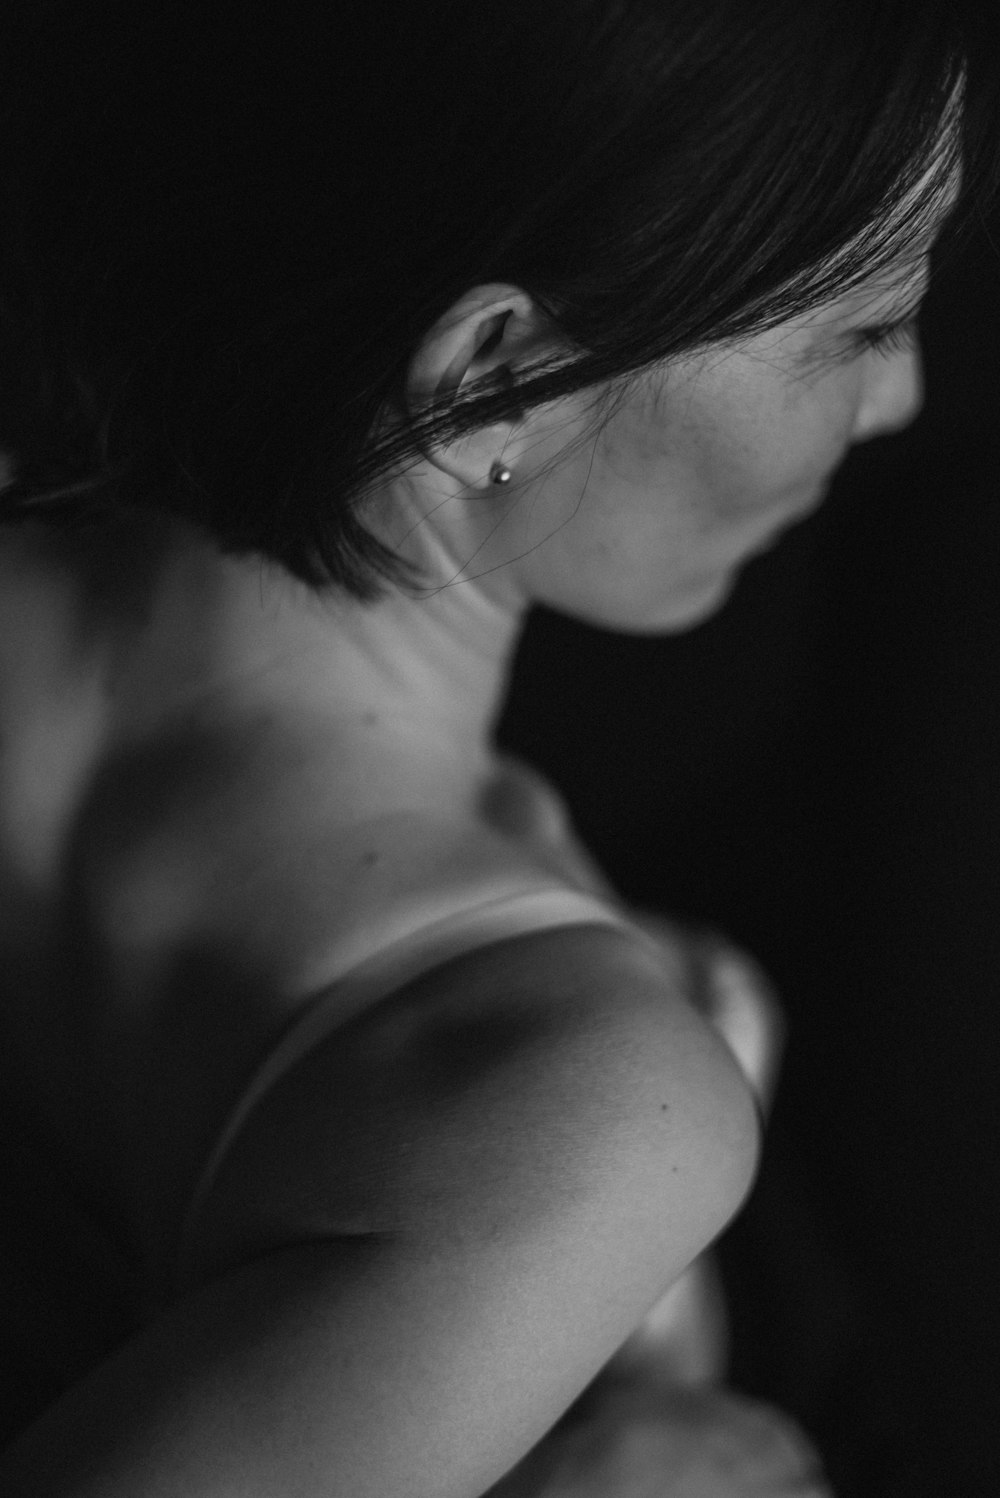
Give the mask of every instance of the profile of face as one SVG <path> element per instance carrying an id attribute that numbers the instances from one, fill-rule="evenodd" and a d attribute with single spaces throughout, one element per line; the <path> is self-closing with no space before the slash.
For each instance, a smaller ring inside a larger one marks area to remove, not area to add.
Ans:
<path id="1" fill-rule="evenodd" d="M 463 559 L 454 581 L 473 580 L 501 604 L 525 598 L 604 627 L 639 633 L 685 629 L 710 615 L 724 603 L 742 566 L 820 504 L 835 471 L 854 444 L 903 429 L 918 413 L 922 402 L 922 374 L 914 320 L 928 281 L 928 255 L 922 253 L 824 305 L 743 340 L 674 360 L 632 381 L 595 429 L 592 400 L 575 397 L 533 413 L 513 429 L 485 433 L 461 453 L 438 454 L 435 473 L 425 469 L 423 515 L 450 534 L 450 556 Z M 514 477 L 502 495 L 484 479 L 491 443 Z"/>
<path id="2" fill-rule="evenodd" d="M 742 564 L 773 544 L 789 525 L 809 514 L 821 503 L 836 470 L 854 444 L 902 429 L 916 417 L 922 404 L 922 372 L 914 318 L 927 284 L 926 257 L 893 278 L 864 285 L 848 296 L 731 346 L 680 359 L 634 382 L 594 441 L 583 442 L 539 482 L 530 501 L 513 508 L 511 534 L 537 597 L 560 610 L 612 628 L 640 631 L 685 628 L 714 612 L 726 599 Z M 552 533 L 544 543 L 531 548 L 544 531 Z"/>

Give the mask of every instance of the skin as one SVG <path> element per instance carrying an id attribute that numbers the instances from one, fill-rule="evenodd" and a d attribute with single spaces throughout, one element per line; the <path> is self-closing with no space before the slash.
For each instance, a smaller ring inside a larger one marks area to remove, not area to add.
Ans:
<path id="1" fill-rule="evenodd" d="M 462 442 L 425 453 L 421 462 L 388 485 L 369 511 L 382 536 L 432 574 L 423 605 L 466 661 L 479 660 L 466 679 L 491 682 L 472 734 L 483 734 L 502 694 L 504 675 L 519 624 L 538 602 L 598 625 L 640 633 L 676 631 L 697 623 L 723 605 L 743 564 L 822 503 L 835 470 L 855 444 L 904 429 L 920 411 L 924 386 L 913 321 L 928 284 L 928 255 L 919 253 L 840 298 L 735 345 L 683 359 L 636 381 L 595 436 L 583 396 L 530 414 L 519 425 L 485 430 Z M 680 1498 L 823 1495 L 829 1490 L 809 1446 L 779 1414 L 730 1396 L 692 1395 L 690 1403 L 650 1400 L 642 1378 L 622 1404 L 601 1392 L 584 1428 L 585 1451 L 576 1466 L 575 1436 L 556 1430 L 540 1450 L 545 1477 L 525 1466 L 497 1490 L 499 1496 L 650 1498 L 669 1489 Z M 483 287 L 470 294 L 429 336 L 411 370 L 410 398 L 418 400 L 541 351 L 546 333 L 529 300 L 515 288 Z M 498 458 L 512 470 L 512 484 L 499 492 L 487 475 Z M 872 329 L 905 328 L 888 346 L 872 346 Z"/>
<path id="2" fill-rule="evenodd" d="M 589 409 L 582 395 L 532 414 L 519 427 L 489 430 L 449 450 L 434 451 L 381 499 L 408 517 L 399 537 L 419 514 L 459 563 L 453 580 L 472 580 L 505 610 L 515 611 L 539 602 L 594 623 L 626 631 L 655 632 L 686 628 L 716 610 L 725 599 L 740 567 L 821 502 L 835 470 L 854 444 L 901 429 L 917 415 L 922 399 L 920 357 L 914 340 L 887 351 L 867 346 L 864 330 L 911 314 L 927 285 L 927 260 L 921 257 L 898 273 L 740 343 L 686 358 L 636 380 L 596 436 L 588 435 Z M 456 312 L 463 319 L 438 328 L 416 371 L 415 394 L 439 387 L 465 355 L 466 377 L 478 376 L 475 342 L 505 318 L 503 338 L 491 361 L 514 364 L 543 346 L 541 327 L 525 297 L 510 288 L 486 287 L 471 295 Z M 483 475 L 498 457 L 513 471 L 513 482 L 501 496 Z M 416 533 L 409 533 L 402 548 L 419 557 Z"/>
<path id="3" fill-rule="evenodd" d="M 897 430 L 916 415 L 921 397 L 919 358 L 913 345 L 878 354 L 865 345 L 865 329 L 910 313 L 926 281 L 926 257 L 919 256 L 889 278 L 744 342 L 681 361 L 634 382 L 608 422 L 594 433 L 592 398 L 580 395 L 426 452 L 372 493 L 365 511 L 369 525 L 425 572 L 425 588 L 394 591 L 375 605 L 311 594 L 286 576 L 251 559 L 223 559 L 194 537 L 177 546 L 161 567 L 140 624 L 127 612 L 96 645 L 93 752 L 97 761 L 114 746 L 115 725 L 141 726 L 151 742 L 188 705 L 275 707 L 283 729 L 305 724 L 310 744 L 322 749 L 316 709 L 353 721 L 352 755 L 364 755 L 366 722 L 405 726 L 398 757 L 364 766 L 380 808 L 420 783 L 422 806 L 472 812 L 516 642 L 530 608 L 543 603 L 589 621 L 639 633 L 680 630 L 721 606 L 742 564 L 819 503 L 832 473 L 853 443 Z M 712 1404 L 673 1408 L 641 1391 L 599 1405 L 590 1425 L 585 1463 L 555 1434 L 548 1449 L 560 1462 L 549 1489 L 513 1477 L 505 1493 L 652 1498 L 662 1492 L 670 1463 L 677 1498 L 823 1493 L 822 1481 L 780 1420 Z M 472 289 L 425 338 L 411 364 L 407 398 L 412 401 L 527 361 L 551 345 L 553 332 L 520 288 L 493 284 Z M 540 1348 L 563 1361 L 569 1310 L 604 1308 L 612 1286 L 625 1283 L 595 1235 L 622 1215 L 615 1204 L 574 1236 L 582 1262 L 561 1314 L 547 1282 L 523 1322 L 533 1341 L 507 1348 L 514 1387 Z M 693 1239 L 672 1247 L 678 1265 L 686 1263 L 737 1205 L 749 1170 L 736 1140 L 726 1145 L 735 1162 Z M 377 1307 L 420 1290 L 419 1266 L 407 1261 L 376 1300 L 346 1298 L 338 1311 L 356 1324 L 358 1357 L 368 1356 Z M 121 1371 L 122 1388 L 141 1389 L 188 1339 L 164 1325 Z M 749 1116 L 735 1100 L 716 1108 L 700 1080 L 692 1083 L 691 1116 Z M 322 1458 L 341 1461 L 349 1434 L 369 1451 L 349 1408 Z M 324 1364 L 316 1357 L 314 1385 L 291 1388 L 293 1407 L 328 1400 Z M 463 972 L 454 1003 L 467 1004 L 472 981 L 511 982 L 487 964 Z M 665 1037 L 662 1057 L 644 1044 L 656 1086 L 680 1053 L 674 1036 Z M 387 1382 L 386 1407 L 398 1411 L 427 1380 L 404 1368 L 406 1398 Z M 138 1490 L 132 1469 L 101 1487 L 101 1498 Z M 265 1411 L 274 1396 L 251 1357 L 248 1378 Z M 427 1305 L 413 1325 L 441 1326 L 437 1280 Z M 699 1155 L 690 1165 L 685 1198 L 713 1174 Z M 385 1328 L 387 1370 L 400 1363 L 396 1319 Z M 515 474 L 508 489 L 490 484 L 490 465 L 500 457 Z M 183 1410 L 212 1411 L 218 1394 L 199 1387 Z M 94 1394 L 98 1410 L 118 1414 L 118 1385 Z M 290 1343 L 278 1363 L 311 1370 L 311 1360 Z M 651 1299 L 646 1281 L 629 1289 L 628 1315 Z M 657 973 L 648 1008 L 659 1026 L 665 1005 Z M 571 954 L 552 946 L 553 991 Z M 400 1467 L 421 1444 L 401 1426 Z M 613 1328 L 600 1331 L 610 1349 L 629 1317 L 619 1308 Z M 229 1413 L 219 1422 L 218 1450 L 232 1450 Z M 96 1422 L 84 1390 L 77 1429 Z M 201 1431 L 191 1445 L 193 1472 L 207 1443 Z M 231 1328 L 244 1327 L 247 1307 L 237 1300 Z M 666 1193 L 651 1166 L 649 1199 Z M 95 1491 L 56 1482 L 52 1495 Z M 55 1451 L 62 1441 L 43 1429 L 37 1439 Z M 649 1150 L 657 1171 L 663 1152 L 657 1135 Z M 657 1268 L 665 1256 L 658 1241 L 648 1251 Z M 456 1461 L 477 1445 L 463 1434 Z M 606 1172 L 613 1183 L 621 1173 L 617 1156 Z M 337 1346 L 348 1346 L 348 1329 L 337 1328 Z M 371 743 L 384 746 L 388 735 L 381 725 Z M 483 1431 L 492 1432 L 490 1407 L 482 1412 Z M 425 1367 L 441 1366 L 432 1344 Z M 378 1472 L 367 1490 L 386 1490 Z M 10 1491 L 37 1494 L 33 1481 Z M 461 1387 L 477 1386 L 474 1366 Z M 144 1449 L 134 1471 L 149 1469 Z M 175 1489 L 198 1491 L 185 1477 Z"/>

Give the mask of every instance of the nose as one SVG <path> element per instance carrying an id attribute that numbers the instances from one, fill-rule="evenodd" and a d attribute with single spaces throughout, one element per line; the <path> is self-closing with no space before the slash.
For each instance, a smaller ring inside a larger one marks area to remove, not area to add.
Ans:
<path id="1" fill-rule="evenodd" d="M 922 359 L 919 347 L 916 343 L 887 357 L 876 350 L 868 355 L 864 389 L 853 432 L 853 442 L 859 442 L 898 431 L 910 424 L 919 414 L 924 402 L 924 384 Z"/>

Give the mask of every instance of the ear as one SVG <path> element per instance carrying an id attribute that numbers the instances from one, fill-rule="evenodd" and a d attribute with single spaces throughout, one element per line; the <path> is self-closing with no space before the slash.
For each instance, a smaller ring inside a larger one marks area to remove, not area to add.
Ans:
<path id="1" fill-rule="evenodd" d="M 410 364 L 405 389 L 406 404 L 411 411 L 492 375 L 500 375 L 555 345 L 551 325 L 525 292 L 510 285 L 492 284 L 472 288 L 430 328 Z M 514 469 L 526 437 L 525 422 L 509 421 L 480 428 L 454 441 L 424 448 L 425 457 L 436 467 L 453 477 L 466 489 L 488 489 L 491 468 L 497 459 Z"/>

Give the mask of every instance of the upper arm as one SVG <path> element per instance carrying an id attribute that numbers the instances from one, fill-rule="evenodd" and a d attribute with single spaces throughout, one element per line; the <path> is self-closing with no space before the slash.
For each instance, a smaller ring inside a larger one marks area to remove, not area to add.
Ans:
<path id="1" fill-rule="evenodd" d="M 350 1273 L 332 1272 L 329 1287 L 338 1361 L 348 1344 L 345 1317 L 364 1352 L 364 1388 L 378 1391 L 384 1429 L 397 1431 L 402 1451 L 419 1430 L 433 1430 L 439 1457 L 455 1445 L 432 1491 L 445 1493 L 444 1471 L 468 1474 L 454 1492 L 477 1492 L 528 1449 L 578 1395 L 666 1288 L 726 1223 L 744 1196 L 756 1161 L 756 1119 L 745 1086 L 727 1052 L 683 999 L 680 982 L 625 933 L 602 927 L 580 927 L 504 942 L 427 976 L 320 1047 L 293 1070 L 248 1125 L 219 1180 L 202 1232 L 204 1274 L 284 1244 L 325 1238 L 353 1244 Z M 403 1410 L 418 1410 L 409 1438 L 402 1431 Z"/>
<path id="2" fill-rule="evenodd" d="M 616 931 L 582 928 L 507 942 L 421 981 L 298 1065 L 252 1117 L 211 1195 L 201 1232 L 199 1284 L 69 1402 L 81 1470 L 103 1473 L 100 1481 L 6 1488 L 36 1498 L 151 1498 L 183 1491 L 193 1498 L 297 1492 L 308 1498 L 475 1498 L 518 1461 L 570 1405 L 665 1287 L 721 1227 L 746 1190 L 754 1160 L 753 1109 L 728 1056 L 644 953 Z M 41 1442 L 45 1451 L 74 1449 L 61 1430 Z"/>
<path id="3" fill-rule="evenodd" d="M 756 1122 L 745 1086 L 725 1047 L 685 1000 L 683 966 L 671 966 L 626 932 L 596 925 L 566 928 L 494 943 L 427 974 L 327 1037 L 286 1072 L 245 1123 L 224 1162 L 200 1219 L 195 1251 L 204 1274 L 289 1242 L 347 1235 L 397 1236 L 414 1243 L 491 1240 L 499 1232 L 508 1248 L 590 1215 L 605 1220 L 610 1210 L 627 1213 L 639 1256 L 647 1245 L 659 1264 L 686 1263 L 739 1205 L 756 1161 Z"/>

